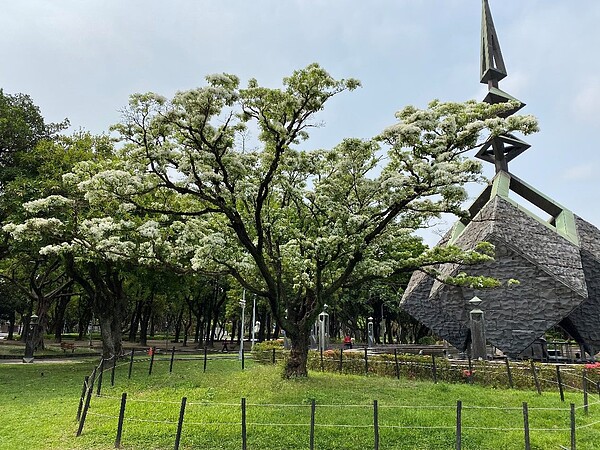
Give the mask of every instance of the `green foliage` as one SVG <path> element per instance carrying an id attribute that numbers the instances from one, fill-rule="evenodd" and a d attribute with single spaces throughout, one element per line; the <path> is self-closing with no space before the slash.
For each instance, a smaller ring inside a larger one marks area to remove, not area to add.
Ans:
<path id="1" fill-rule="evenodd" d="M 309 330 L 326 303 L 342 290 L 397 277 L 418 269 L 437 275 L 436 266 L 443 263 L 476 264 L 490 260 L 491 247 L 483 245 L 468 253 L 453 245 L 428 250 L 413 233 L 444 213 L 462 214 L 461 205 L 466 198 L 465 183 L 482 180 L 479 163 L 463 155 L 477 144 L 484 133 L 535 132 L 535 119 L 521 116 L 498 117 L 499 113 L 515 106 L 506 104 L 431 102 L 425 110 L 407 106 L 397 114 L 398 122 L 372 140 L 344 139 L 332 149 L 309 151 L 299 147 L 316 125 L 316 116 L 335 95 L 356 89 L 361 83 L 353 79 L 336 79 L 315 63 L 286 76 L 282 88 L 266 88 L 253 79 L 242 89 L 238 78 L 228 73 L 208 76 L 204 87 L 176 93 L 171 100 L 153 93 L 132 94 L 121 123 L 114 127 L 124 141 L 119 158 L 81 162 L 64 178 L 79 206 L 83 204 L 84 217 L 74 221 L 64 214 L 55 217 L 48 205 L 59 197 L 48 197 L 37 210 L 41 215 L 25 222 L 25 230 L 33 234 L 68 232 L 40 250 L 45 254 L 65 254 L 91 265 L 108 264 L 117 271 L 125 264 L 165 265 L 179 270 L 231 276 L 247 291 L 266 300 L 278 325 L 285 330 L 298 354 L 304 354 Z M 493 287 L 498 283 L 490 278 L 461 275 L 441 281 L 476 287 Z M 253 126 L 260 130 L 256 148 L 249 149 L 239 143 Z M 307 375 L 302 363 L 293 367 L 299 376 Z M 14 224 L 10 230 L 15 238 L 24 228 Z M 377 294 L 382 303 L 391 296 Z"/>
<path id="2" fill-rule="evenodd" d="M 22 94 L 5 94 L 0 88 L 0 186 L 4 187 L 5 183 L 23 175 L 30 175 L 31 166 L 27 162 L 27 154 L 34 149 L 39 142 L 50 139 L 59 131 L 69 126 L 67 120 L 57 124 L 45 124 L 39 109 L 28 95 Z"/>
<path id="3" fill-rule="evenodd" d="M 421 345 L 433 345 L 437 342 L 436 341 L 435 337 L 431 336 L 424 336 L 418 340 L 418 344 Z"/>
<path id="4" fill-rule="evenodd" d="M 253 352 L 259 353 L 269 351 L 273 350 L 271 349 L 282 350 L 283 348 L 283 340 L 268 340 L 254 344 Z"/>

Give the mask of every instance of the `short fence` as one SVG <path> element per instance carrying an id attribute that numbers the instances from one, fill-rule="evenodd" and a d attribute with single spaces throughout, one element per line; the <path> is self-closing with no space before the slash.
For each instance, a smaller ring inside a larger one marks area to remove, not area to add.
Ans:
<path id="1" fill-rule="evenodd" d="M 376 399 L 369 405 L 318 404 L 314 399 L 305 404 L 249 404 L 244 397 L 237 403 L 219 403 L 190 400 L 185 396 L 179 401 L 163 401 L 133 398 L 124 393 L 119 397 L 103 395 L 102 386 L 110 375 L 111 386 L 115 385 L 116 368 L 127 367 L 127 377 L 131 378 L 133 365 L 147 363 L 147 375 L 152 375 L 155 361 L 169 361 L 169 373 L 179 361 L 203 361 L 204 373 L 214 359 L 239 359 L 240 367 L 244 369 L 245 353 L 223 355 L 209 354 L 206 349 L 200 352 L 182 352 L 178 355 L 175 349 L 159 355 L 154 349 L 140 351 L 133 351 L 119 362 L 116 358 L 102 359 L 89 376 L 85 377 L 77 413 L 77 436 L 82 435 L 87 416 L 114 423 L 115 447 L 121 446 L 124 431 L 129 424 L 136 422 L 176 427 L 172 443 L 177 450 L 186 435 L 222 427 L 236 428 L 239 433 L 239 443 L 244 450 L 252 440 L 253 432 L 260 428 L 303 429 L 307 447 L 314 449 L 321 429 L 350 429 L 371 434 L 373 448 L 378 450 L 382 444 L 382 432 L 409 430 L 417 432 L 453 431 L 456 449 L 461 449 L 464 435 L 474 432 L 521 432 L 525 450 L 530 448 L 530 435 L 536 433 L 563 433 L 571 448 L 575 450 L 577 430 L 598 426 L 600 421 L 577 425 L 576 417 L 580 410 L 586 417 L 590 408 L 599 407 L 600 402 L 590 402 L 589 389 L 592 385 L 600 393 L 598 381 L 589 377 L 589 373 L 597 374 L 595 370 L 577 370 L 570 366 L 544 365 L 534 363 L 451 361 L 441 358 L 406 355 L 372 355 L 367 351 L 345 351 L 310 353 L 309 366 L 314 370 L 391 376 L 399 378 L 472 383 L 496 386 L 504 376 L 504 387 L 535 387 L 539 395 L 545 390 L 558 389 L 563 401 L 565 389 L 583 394 L 583 405 L 560 408 L 537 408 L 528 406 L 503 408 L 466 405 L 459 401 L 454 405 L 433 405 L 425 406 L 380 404 Z M 290 408 L 305 409 L 306 422 L 264 422 L 256 411 L 268 409 L 279 411 Z M 519 419 L 520 425 L 503 427 L 486 425 L 479 420 L 484 410 L 500 410 Z M 333 417 L 343 417 L 348 409 L 369 411 L 370 419 L 366 416 L 358 423 L 316 420 L 316 411 L 339 410 Z M 426 409 L 447 410 L 450 414 L 443 425 L 418 424 L 410 415 Z M 138 403 L 161 403 L 169 412 L 167 417 L 136 416 L 130 406 Z M 530 419 L 544 411 L 557 413 L 559 425 L 551 427 L 530 426 Z M 285 352 L 274 350 L 254 353 L 253 359 L 274 364 L 287 356 Z M 98 407 L 90 408 L 92 399 Z M 474 413 L 469 420 L 470 411 Z M 214 413 L 216 407 L 220 413 Z"/>
<path id="2" fill-rule="evenodd" d="M 401 354 L 395 350 L 391 353 L 371 353 L 368 348 L 349 350 L 342 349 L 320 352 L 310 351 L 308 358 L 308 366 L 310 370 L 359 375 L 374 375 L 415 380 L 429 380 L 434 382 L 461 383 L 475 384 L 497 388 L 535 389 L 540 395 L 543 391 L 560 392 L 563 399 L 565 390 L 575 390 L 583 393 L 596 392 L 600 395 L 600 364 L 554 364 L 538 363 L 531 361 L 511 361 L 507 359 L 491 361 L 475 360 L 454 360 L 433 355 L 423 355 Z M 271 349 L 263 351 L 254 351 L 252 356 L 255 361 L 263 363 L 272 363 L 287 358 L 287 351 Z"/>

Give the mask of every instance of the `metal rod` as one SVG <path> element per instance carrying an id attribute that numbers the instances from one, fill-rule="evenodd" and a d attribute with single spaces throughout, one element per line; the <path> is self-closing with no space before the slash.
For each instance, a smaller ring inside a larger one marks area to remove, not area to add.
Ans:
<path id="1" fill-rule="evenodd" d="M 153 366 L 154 358 L 156 350 L 155 346 L 150 348 L 151 357 L 149 366 L 149 370 L 148 375 L 151 375 Z"/>
<path id="2" fill-rule="evenodd" d="M 571 403 L 570 406 L 570 417 L 571 439 L 571 450 L 576 450 L 576 439 L 575 408 L 575 404 Z"/>
<path id="3" fill-rule="evenodd" d="M 374 450 L 379 450 L 379 431 L 378 410 L 378 401 L 374 399 L 373 403 L 374 423 Z"/>
<path id="4" fill-rule="evenodd" d="M 117 358 L 115 355 L 113 358 L 113 363 L 111 371 L 111 386 L 115 387 L 114 386 L 115 382 L 115 374 L 116 368 Z"/>
<path id="5" fill-rule="evenodd" d="M 95 379 L 96 371 L 95 367 L 91 379 L 91 383 L 88 387 L 88 389 L 84 406 L 79 423 L 78 429 L 76 435 L 78 438 L 82 432 L 89 407 L 93 391 L 93 386 Z"/>
<path id="6" fill-rule="evenodd" d="M 523 402 L 523 412 L 524 428 L 525 450 L 531 450 L 530 443 L 529 420 L 528 411 L 528 407 L 527 402 Z"/>
<path id="7" fill-rule="evenodd" d="M 462 418 L 462 401 L 458 400 L 457 402 L 456 415 L 456 450 L 461 450 L 461 444 L 462 422 L 461 424 Z"/>
<path id="8" fill-rule="evenodd" d="M 182 427 L 184 419 L 186 404 L 187 399 L 188 398 L 184 397 L 182 399 L 178 424 L 174 449 L 177 450 L 179 449 Z"/>
<path id="9" fill-rule="evenodd" d="M 537 374 L 537 372 L 533 360 L 530 360 L 531 371 L 533 376 L 536 389 L 539 395 L 541 395 L 541 388 Z"/>
<path id="10" fill-rule="evenodd" d="M 559 365 L 557 365 L 556 368 L 557 383 L 558 383 L 559 390 L 561 401 L 562 402 L 564 402 L 565 401 L 564 396 L 564 392 L 561 374 Z"/>
<path id="11" fill-rule="evenodd" d="M 134 360 L 134 355 L 135 349 L 132 349 L 131 352 L 129 368 L 128 375 L 128 379 L 130 379 L 131 378 L 133 362 Z"/>
<path id="12" fill-rule="evenodd" d="M 79 422 L 81 415 L 81 413 L 85 399 L 86 389 L 88 388 L 88 384 L 89 376 L 85 376 L 84 379 L 82 391 L 79 404 L 76 418 L 77 422 Z"/>
<path id="13" fill-rule="evenodd" d="M 99 396 L 101 395 L 101 390 L 103 378 L 104 366 L 104 359 L 102 359 L 100 365 L 100 373 L 98 378 L 98 382 L 96 395 Z"/>
<path id="14" fill-rule="evenodd" d="M 173 346 L 172 348 L 170 361 L 169 372 L 170 373 L 172 373 L 173 366 L 175 353 L 175 347 Z"/>
<path id="15" fill-rule="evenodd" d="M 246 399 L 242 397 L 241 402 L 241 410 L 242 420 L 241 424 L 242 430 L 242 450 L 247 450 L 247 443 L 246 422 Z"/>
<path id="16" fill-rule="evenodd" d="M 508 358 L 507 356 L 505 359 L 505 362 L 507 374 L 509 385 L 511 389 L 514 388 L 514 385 L 512 376 L 511 369 Z"/>
<path id="17" fill-rule="evenodd" d="M 316 403 L 315 399 L 311 399 L 311 408 L 310 429 L 310 445 L 309 443 L 310 450 L 314 450 L 314 445 L 315 425 L 315 421 Z"/>
<path id="18" fill-rule="evenodd" d="M 586 369 L 583 369 L 582 374 L 582 383 L 583 393 L 584 411 L 585 415 L 588 415 L 589 411 L 588 392 L 587 373 Z"/>
<path id="19" fill-rule="evenodd" d="M 122 394 L 121 403 L 119 417 L 118 422 L 117 433 L 115 441 L 115 448 L 120 448 L 122 433 L 123 429 L 124 415 L 126 407 L 126 404 L 127 394 L 125 393 Z"/>

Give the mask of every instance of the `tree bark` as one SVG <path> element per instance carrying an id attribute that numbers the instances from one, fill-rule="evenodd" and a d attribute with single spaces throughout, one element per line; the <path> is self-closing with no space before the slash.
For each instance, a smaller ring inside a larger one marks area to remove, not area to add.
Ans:
<path id="1" fill-rule="evenodd" d="M 128 338 L 128 342 L 134 342 L 136 341 L 138 329 L 140 322 L 143 301 L 137 299 L 136 305 L 132 313 Z"/>
<path id="2" fill-rule="evenodd" d="M 288 333 L 291 343 L 291 348 L 290 353 L 285 365 L 284 374 L 284 378 L 306 378 L 308 375 L 307 364 L 309 345 L 309 330 L 299 330 L 296 332 Z"/>
<path id="3" fill-rule="evenodd" d="M 140 326 L 140 345 L 145 346 L 147 345 L 148 334 L 149 326 L 151 319 L 152 315 L 151 306 L 150 304 L 146 303 L 141 311 Z"/>
<path id="4" fill-rule="evenodd" d="M 16 314 L 14 310 L 10 313 L 8 320 L 9 322 L 9 326 L 7 340 L 13 340 L 14 338 L 14 329 L 16 321 Z"/>
<path id="5" fill-rule="evenodd" d="M 55 308 L 55 325 L 54 323 L 55 331 L 55 342 L 60 343 L 62 340 L 62 334 L 65 324 L 65 319 L 66 309 L 71 299 L 71 295 L 66 295 L 59 298 Z"/>
<path id="6" fill-rule="evenodd" d="M 183 322 L 184 306 L 182 305 L 178 314 L 175 322 L 174 337 L 173 342 L 175 343 L 179 343 Z"/>

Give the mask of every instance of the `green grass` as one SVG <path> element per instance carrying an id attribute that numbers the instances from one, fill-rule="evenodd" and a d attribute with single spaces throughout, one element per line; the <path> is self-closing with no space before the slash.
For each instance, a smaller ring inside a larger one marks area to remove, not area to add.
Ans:
<path id="1" fill-rule="evenodd" d="M 117 366 L 115 387 L 110 387 L 110 370 L 104 373 L 102 397 L 93 397 L 82 436 L 76 438 L 77 423 L 75 419 L 84 376 L 90 373 L 94 363 L 36 363 L 32 365 L 0 365 L 0 401 L 3 413 L 0 422 L 0 449 L 110 449 L 114 444 L 121 393 L 127 391 L 128 399 L 121 448 L 132 449 L 173 449 L 181 399 L 185 395 L 188 401 L 181 440 L 181 449 L 241 449 L 240 414 L 240 398 L 247 398 L 248 449 L 307 449 L 309 445 L 310 402 L 316 400 L 315 449 L 373 449 L 373 399 L 379 400 L 380 449 L 454 449 L 455 443 L 456 400 L 463 401 L 463 449 L 520 449 L 524 448 L 523 433 L 522 402 L 528 402 L 530 410 L 531 444 L 533 449 L 558 449 L 559 445 L 570 446 L 569 431 L 536 431 L 540 428 L 565 429 L 569 427 L 569 403 L 582 404 L 582 394 L 567 391 L 565 403 L 561 403 L 558 394 L 544 393 L 541 397 L 530 391 L 493 389 L 463 384 L 434 384 L 426 382 L 312 372 L 308 379 L 289 381 L 280 378 L 280 367 L 264 366 L 248 361 L 245 372 L 240 370 L 238 360 L 209 360 L 207 373 L 202 372 L 202 361 L 176 361 L 173 374 L 168 373 L 169 361 L 165 359 L 155 361 L 152 376 L 148 377 L 148 361 L 135 363 L 131 381 L 127 379 L 127 360 Z M 577 429 L 577 449 L 598 449 L 600 425 Z M 590 415 L 584 416 L 582 408 L 577 410 L 577 426 L 581 427 L 600 421 L 600 405 L 591 397 Z M 474 407 L 495 407 L 499 409 L 478 409 Z"/>

